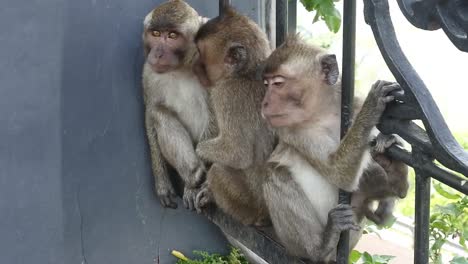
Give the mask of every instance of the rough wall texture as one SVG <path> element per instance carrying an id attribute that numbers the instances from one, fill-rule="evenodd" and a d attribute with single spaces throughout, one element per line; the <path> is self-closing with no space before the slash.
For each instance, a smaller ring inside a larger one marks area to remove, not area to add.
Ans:
<path id="1" fill-rule="evenodd" d="M 57 264 L 70 263 L 102 264 L 107 263 L 175 263 L 169 252 L 175 248 L 188 253 L 195 249 L 222 251 L 226 249 L 226 242 L 216 227 L 203 218 L 182 208 L 175 210 L 161 208 L 153 192 L 153 183 L 143 122 L 143 109 L 140 79 L 143 59 L 140 40 L 142 19 L 147 12 L 162 1 L 93 0 L 8 1 L 0 10 L 0 23 L 4 25 L 0 33 L 0 177 L 0 263 L 22 264 L 37 263 Z M 218 2 L 213 0 L 188 0 L 202 15 L 212 17 L 217 14 Z M 260 15 L 257 1 L 233 1 L 239 10 L 258 20 Z"/>

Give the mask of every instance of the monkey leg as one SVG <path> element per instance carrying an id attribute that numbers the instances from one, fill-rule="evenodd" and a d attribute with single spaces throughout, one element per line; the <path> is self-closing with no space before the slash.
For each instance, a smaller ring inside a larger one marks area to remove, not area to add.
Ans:
<path id="1" fill-rule="evenodd" d="M 261 189 L 257 189 L 257 193 L 252 192 L 248 185 L 247 175 L 244 171 L 222 166 L 218 164 L 214 164 L 207 173 L 207 182 L 213 199 L 217 206 L 230 215 L 245 225 L 263 225 L 267 222 L 268 217 L 265 205 L 261 203 L 264 201 L 258 194 L 261 193 Z M 260 188 L 260 186 L 253 186 L 256 188 Z"/>
<path id="2" fill-rule="evenodd" d="M 310 259 L 316 262 L 322 262 L 334 260 L 335 254 L 341 231 L 348 230 L 359 230 L 359 226 L 355 222 L 355 215 L 350 205 L 339 205 L 328 212 L 328 219 L 326 223 L 321 223 L 317 210 L 309 200 L 303 190 L 291 176 L 288 170 L 284 168 L 275 168 L 275 172 L 273 176 L 266 181 L 263 188 L 266 201 L 275 231 L 283 244 L 287 249 L 289 253 L 296 256 Z"/>
<path id="3" fill-rule="evenodd" d="M 393 213 L 393 212 L 395 205 L 396 198 L 392 197 L 389 197 L 384 199 L 380 200 L 377 208 L 374 212 L 370 211 L 366 213 L 366 217 L 377 225 L 379 226 L 384 225 L 388 223 L 394 218 Z"/>
<path id="4" fill-rule="evenodd" d="M 185 207 L 191 210 L 194 210 L 194 202 L 197 191 L 196 189 L 203 180 L 205 172 L 205 167 L 202 161 L 196 155 L 193 142 L 188 132 L 173 112 L 162 106 L 157 106 L 154 110 L 150 111 L 150 116 L 153 118 L 158 135 L 157 138 L 162 154 L 171 166 L 175 168 L 183 180 L 185 185 L 183 199 Z"/>
<path id="5" fill-rule="evenodd" d="M 162 154 L 158 143 L 157 136 L 155 129 L 151 124 L 150 116 L 146 115 L 145 120 L 148 141 L 150 149 L 151 156 L 153 177 L 155 178 L 155 189 L 161 204 L 165 207 L 173 208 L 173 209 L 177 208 L 177 204 L 175 201 L 176 193 L 172 184 L 170 180 L 169 175 L 167 169 L 166 162 Z"/>

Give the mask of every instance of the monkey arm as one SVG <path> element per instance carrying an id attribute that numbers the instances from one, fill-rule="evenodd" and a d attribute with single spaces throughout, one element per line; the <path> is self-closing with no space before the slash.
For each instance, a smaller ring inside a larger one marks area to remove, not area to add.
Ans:
<path id="1" fill-rule="evenodd" d="M 247 146 L 240 137 L 235 135 L 228 137 L 221 135 L 216 138 L 199 143 L 197 147 L 196 151 L 199 157 L 205 161 L 222 164 L 222 165 L 238 169 L 245 169 L 253 165 L 253 155 L 252 146 Z"/>
<path id="2" fill-rule="evenodd" d="M 388 102 L 393 101 L 394 97 L 389 95 L 390 92 L 401 89 L 398 84 L 381 81 L 377 81 L 373 86 L 354 122 L 345 136 L 337 148 L 332 139 L 326 131 L 321 131 L 317 129 L 319 133 L 315 135 L 316 139 L 312 139 L 315 144 L 307 146 L 309 155 L 307 158 L 311 165 L 318 170 L 332 183 L 344 190 L 349 191 L 353 191 L 357 188 L 360 177 L 371 159 L 369 151 L 369 138 L 374 127 L 376 125 Z M 323 135 L 320 137 L 316 136 Z"/>
<path id="3" fill-rule="evenodd" d="M 164 106 L 160 105 L 153 108 L 150 108 L 147 114 L 154 122 L 159 146 L 162 154 L 171 166 L 175 168 L 184 181 L 187 187 L 194 188 L 201 182 L 204 171 L 204 165 L 195 152 L 192 140 L 189 133 L 178 119 L 175 114 Z"/>
<path id="4" fill-rule="evenodd" d="M 156 131 L 151 120 L 151 116 L 145 113 L 145 123 L 148 141 L 150 149 L 151 156 L 153 177 L 155 178 L 155 189 L 161 203 L 165 207 L 176 208 L 177 204 L 175 201 L 176 193 L 172 185 L 167 169 L 166 162 L 163 157 L 158 143 Z"/>

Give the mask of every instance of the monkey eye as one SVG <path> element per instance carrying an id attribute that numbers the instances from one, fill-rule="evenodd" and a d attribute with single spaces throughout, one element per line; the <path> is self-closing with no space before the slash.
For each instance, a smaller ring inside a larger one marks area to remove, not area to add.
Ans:
<path id="1" fill-rule="evenodd" d="M 169 34 L 169 38 L 173 39 L 177 39 L 178 38 L 178 34 L 175 32 L 170 32 Z"/>
<path id="2" fill-rule="evenodd" d="M 263 82 L 266 87 L 268 87 L 268 82 L 265 78 L 264 81 L 265 82 Z"/>
<path id="3" fill-rule="evenodd" d="M 152 31 L 151 34 L 155 37 L 160 37 L 161 36 L 161 32 L 159 31 Z"/>
<path id="4" fill-rule="evenodd" d="M 282 87 L 285 82 L 285 78 L 284 77 L 276 76 L 278 77 L 274 77 L 272 81 L 273 81 L 273 86 L 277 88 L 278 88 Z"/>

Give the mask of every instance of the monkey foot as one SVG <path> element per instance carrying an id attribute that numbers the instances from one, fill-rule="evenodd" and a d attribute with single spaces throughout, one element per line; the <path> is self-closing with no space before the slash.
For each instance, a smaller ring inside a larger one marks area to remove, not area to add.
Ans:
<path id="1" fill-rule="evenodd" d="M 176 209 L 177 208 L 177 204 L 176 199 L 177 196 L 175 192 L 172 188 L 157 188 L 157 195 L 159 199 L 162 206 L 168 208 Z"/>
<path id="2" fill-rule="evenodd" d="M 380 133 L 374 140 L 373 143 L 373 151 L 375 151 L 377 153 L 384 153 L 386 149 L 387 149 L 393 145 L 394 144 L 398 144 L 399 142 L 397 138 L 393 135 L 385 135 Z"/>
<path id="3" fill-rule="evenodd" d="M 183 199 L 183 203 L 185 208 L 192 211 L 195 210 L 195 202 L 198 191 L 198 189 L 194 188 L 185 187 L 184 190 Z"/>
<path id="4" fill-rule="evenodd" d="M 201 187 L 197 195 L 196 196 L 195 203 L 195 207 L 198 213 L 202 213 L 203 212 L 208 208 L 210 204 L 214 203 L 214 198 L 211 191 L 206 183 L 201 186 Z"/>
<path id="5" fill-rule="evenodd" d="M 355 217 L 354 212 L 351 206 L 346 204 L 339 204 L 329 212 L 328 217 L 328 223 L 332 229 L 336 231 L 336 232 L 340 232 L 350 230 L 360 231 L 360 225 L 356 224 L 354 219 Z"/>

